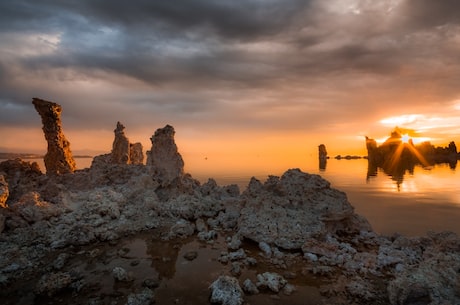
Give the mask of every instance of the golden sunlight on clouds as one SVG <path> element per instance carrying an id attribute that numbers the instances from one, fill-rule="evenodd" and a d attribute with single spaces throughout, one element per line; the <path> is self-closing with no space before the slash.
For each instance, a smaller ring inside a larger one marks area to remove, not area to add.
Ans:
<path id="1" fill-rule="evenodd" d="M 407 114 L 405 115 L 395 116 L 382 119 L 380 122 L 382 124 L 391 127 L 404 125 L 413 123 L 417 121 L 419 119 L 423 119 L 424 117 L 423 115 L 419 114 Z"/>

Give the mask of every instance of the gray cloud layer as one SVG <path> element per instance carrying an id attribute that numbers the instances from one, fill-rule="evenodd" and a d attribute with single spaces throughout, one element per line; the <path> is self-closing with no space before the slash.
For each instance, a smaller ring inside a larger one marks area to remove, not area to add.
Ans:
<path id="1" fill-rule="evenodd" d="M 223 1 L 206 0 L 158 1 L 145 0 L 127 1 L 78 0 L 72 1 L 46 0 L 5 0 L 0 2 L 0 126 L 24 126 L 36 124 L 36 116 L 30 104 L 31 98 L 37 96 L 64 104 L 71 128 L 77 128 L 85 121 L 84 128 L 112 128 L 115 120 L 123 120 L 129 126 L 145 125 L 155 120 L 176 120 L 185 124 L 200 124 L 225 128 L 255 128 L 315 129 L 319 126 L 342 126 L 363 119 L 363 112 L 369 120 L 375 120 L 389 108 L 411 111 L 429 109 L 431 102 L 442 108 L 459 97 L 460 69 L 460 2 L 453 0 L 432 1 L 428 0 L 347 1 L 255 0 Z"/>

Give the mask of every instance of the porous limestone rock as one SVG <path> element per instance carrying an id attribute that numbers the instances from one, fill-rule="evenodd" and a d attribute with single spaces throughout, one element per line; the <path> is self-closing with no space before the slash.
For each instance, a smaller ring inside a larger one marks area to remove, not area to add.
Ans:
<path id="1" fill-rule="evenodd" d="M 179 153 L 174 139 L 175 131 L 173 127 L 167 124 L 164 128 L 157 129 L 153 136 L 151 138 L 152 146 L 151 150 L 147 153 L 147 165 L 156 180 L 158 180 L 162 186 L 168 186 L 175 180 L 182 177 L 184 174 L 184 162 L 181 155 Z"/>
<path id="2" fill-rule="evenodd" d="M 0 207 L 2 208 L 6 208 L 6 202 L 8 198 L 9 194 L 8 185 L 6 181 L 4 176 L 1 173 L 0 176 Z"/>
<path id="3" fill-rule="evenodd" d="M 210 299 L 211 303 L 226 305 L 239 305 L 243 304 L 243 299 L 244 293 L 239 284 L 237 279 L 233 277 L 227 276 L 220 276 L 217 280 L 212 283 L 210 287 L 211 291 L 211 295 Z"/>
<path id="4" fill-rule="evenodd" d="M 329 187 L 330 183 L 319 176 L 304 173 L 297 169 L 290 169 L 280 177 L 270 176 L 264 184 L 253 177 L 248 188 L 243 194 L 245 204 L 241 211 L 238 226 L 240 235 L 251 240 L 275 245 L 285 249 L 299 249 L 308 239 L 325 236 L 329 233 L 333 234 L 337 232 L 355 234 L 363 230 L 371 231 L 369 223 L 363 218 L 355 214 L 353 208 L 344 193 Z"/>
<path id="5" fill-rule="evenodd" d="M 62 129 L 61 118 L 62 107 L 58 104 L 37 98 L 33 98 L 32 104 L 34 104 L 35 108 L 41 117 L 43 125 L 43 131 L 48 144 L 48 149 L 44 159 L 47 174 L 51 175 L 58 174 L 73 173 L 76 168 L 76 164 L 73 158 L 70 148 L 70 143 L 65 137 Z"/>

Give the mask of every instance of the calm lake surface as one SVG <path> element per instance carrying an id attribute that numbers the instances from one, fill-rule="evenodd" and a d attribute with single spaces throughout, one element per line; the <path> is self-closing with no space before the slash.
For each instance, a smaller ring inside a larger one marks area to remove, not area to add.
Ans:
<path id="1" fill-rule="evenodd" d="M 393 234 L 397 232 L 402 234 L 414 236 L 424 234 L 428 231 L 438 231 L 449 230 L 460 234 L 460 163 L 455 170 L 445 163 L 426 169 L 416 166 L 412 174 L 406 173 L 401 181 L 396 181 L 382 171 L 378 171 L 376 176 L 367 178 L 368 163 L 367 159 L 347 160 L 328 159 L 325 170 L 320 170 L 318 159 L 314 154 L 309 156 L 297 155 L 286 157 L 275 156 L 271 157 L 219 156 L 210 158 L 198 156 L 183 154 L 186 165 L 185 170 L 202 182 L 206 182 L 208 178 L 214 178 L 219 185 L 239 184 L 241 192 L 245 189 L 251 177 L 255 177 L 263 182 L 270 175 L 281 176 L 288 168 L 299 168 L 303 171 L 312 174 L 318 174 L 330 182 L 332 187 L 344 191 L 357 213 L 366 217 L 377 232 L 383 234 Z M 92 162 L 92 158 L 77 158 L 76 162 L 79 169 L 89 167 Z M 30 159 L 39 163 L 42 170 L 46 167 L 41 159 Z"/>

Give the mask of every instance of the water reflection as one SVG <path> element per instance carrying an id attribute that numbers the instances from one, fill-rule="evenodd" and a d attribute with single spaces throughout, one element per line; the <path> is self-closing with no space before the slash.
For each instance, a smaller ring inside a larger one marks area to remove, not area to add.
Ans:
<path id="1" fill-rule="evenodd" d="M 435 165 L 444 164 L 448 165 L 451 170 L 455 171 L 457 164 L 457 160 L 450 160 L 447 162 L 427 162 L 426 164 L 422 164 L 416 160 L 409 158 L 402 157 L 397 160 L 390 158 L 386 160 L 382 161 L 377 161 L 374 159 L 368 158 L 368 168 L 367 172 L 366 181 L 368 181 L 372 178 L 377 176 L 379 169 L 380 169 L 396 183 L 399 192 L 403 183 L 405 175 L 414 175 L 414 170 L 416 166 L 420 166 L 426 170 L 431 170 Z"/>
<path id="2" fill-rule="evenodd" d="M 399 128 L 395 128 L 391 135 L 384 143 L 378 146 L 376 140 L 366 137 L 366 146 L 368 153 L 368 165 L 367 180 L 372 177 L 376 176 L 379 168 L 383 170 L 386 175 L 390 176 L 392 180 L 396 182 L 399 191 L 407 172 L 413 176 L 415 166 L 420 166 L 424 168 L 429 169 L 438 164 L 448 164 L 451 169 L 455 170 L 460 154 L 457 153 L 457 148 L 454 142 L 450 142 L 447 147 L 435 147 L 428 142 L 424 142 L 418 145 L 415 145 L 412 138 L 407 134 L 403 134 L 403 129 Z"/>

